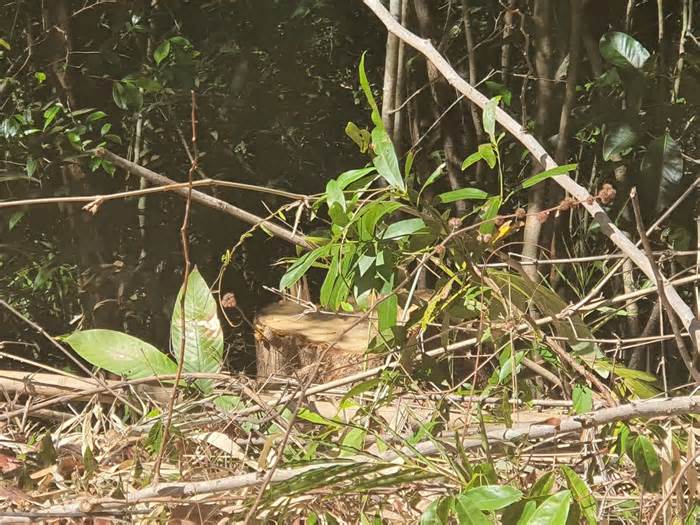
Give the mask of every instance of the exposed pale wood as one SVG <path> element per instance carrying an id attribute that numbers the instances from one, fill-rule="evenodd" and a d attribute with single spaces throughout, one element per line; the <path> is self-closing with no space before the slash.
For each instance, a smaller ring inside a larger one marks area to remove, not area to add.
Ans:
<path id="1" fill-rule="evenodd" d="M 292 302 L 281 302 L 266 307 L 256 318 L 256 352 L 258 377 L 264 379 L 273 376 L 284 376 L 303 375 L 306 368 L 314 365 L 322 350 L 343 334 L 326 356 L 319 373 L 319 380 L 328 381 L 361 370 L 366 363 L 379 364 L 377 356 L 368 358 L 365 354 L 374 332 L 368 320 L 350 328 L 357 320 L 353 317 L 305 311 L 303 307 Z"/>

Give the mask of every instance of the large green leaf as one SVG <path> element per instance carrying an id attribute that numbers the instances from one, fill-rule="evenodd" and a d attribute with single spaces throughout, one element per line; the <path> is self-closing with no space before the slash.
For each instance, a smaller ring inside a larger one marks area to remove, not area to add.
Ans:
<path id="1" fill-rule="evenodd" d="M 488 193 L 478 188 L 463 188 L 439 194 L 438 197 L 442 203 L 449 203 L 461 200 L 483 200 L 488 198 Z"/>
<path id="2" fill-rule="evenodd" d="M 650 55 L 649 51 L 638 41 L 626 33 L 613 31 L 602 36 L 599 44 L 600 52 L 604 59 L 611 64 L 622 69 L 640 69 L 643 67 Z"/>
<path id="3" fill-rule="evenodd" d="M 666 134 L 653 140 L 650 144 L 641 165 L 642 178 L 639 185 L 640 197 L 645 209 L 651 211 L 659 211 L 672 203 L 682 189 L 681 184 L 683 176 L 683 160 L 680 147 L 670 135 Z"/>
<path id="4" fill-rule="evenodd" d="M 135 379 L 155 375 L 175 374 L 177 365 L 163 353 L 151 345 L 135 337 L 116 331 L 100 329 L 92 330 L 78 331 L 63 339 L 84 359 L 93 365 L 118 375 L 131 379 Z"/>
<path id="5" fill-rule="evenodd" d="M 524 180 L 522 184 L 523 188 L 528 188 L 537 184 L 542 181 L 552 177 L 564 174 L 576 169 L 577 164 L 568 164 L 564 165 L 558 166 L 532 176 Z"/>
<path id="6" fill-rule="evenodd" d="M 576 473 L 570 466 L 562 465 L 561 470 L 566 480 L 569 489 L 577 506 L 579 507 L 581 514 L 589 525 L 595 525 L 598 523 L 597 516 L 597 509 L 596 502 L 589 488 L 586 484 Z"/>
<path id="7" fill-rule="evenodd" d="M 454 497 L 453 502 L 455 512 L 457 516 L 459 525 L 492 525 L 493 522 L 486 517 L 474 504 L 474 500 L 463 494 Z"/>
<path id="8" fill-rule="evenodd" d="M 376 127 L 371 131 L 372 141 L 376 155 L 373 159 L 373 163 L 381 177 L 385 179 L 389 185 L 402 191 L 405 191 L 405 186 L 394 147 L 388 134 L 383 128 Z"/>
<path id="9" fill-rule="evenodd" d="M 417 232 L 425 228 L 426 226 L 424 222 L 421 218 L 415 218 L 411 219 L 405 219 L 389 225 L 384 232 L 381 239 L 397 239 Z"/>
<path id="10" fill-rule="evenodd" d="M 114 101 L 119 108 L 128 111 L 139 112 L 143 105 L 143 95 L 140 89 L 131 82 L 120 82 L 118 81 L 113 83 L 113 87 L 112 92 Z"/>
<path id="11" fill-rule="evenodd" d="M 318 258 L 328 255 L 330 252 L 331 245 L 325 245 L 316 248 L 310 252 L 303 255 L 291 265 L 281 279 L 279 286 L 281 290 L 285 290 L 297 282 L 304 275 Z"/>
<path id="12" fill-rule="evenodd" d="M 185 316 L 185 332 L 184 361 L 183 370 L 187 372 L 208 372 L 215 373 L 220 370 L 223 358 L 223 334 L 217 313 L 217 304 L 208 286 L 196 268 L 189 274 L 184 304 Z M 174 305 L 171 326 L 171 352 L 177 357 L 180 351 L 182 341 L 181 320 L 181 298 L 184 290 L 181 289 Z M 198 380 L 197 384 L 205 393 L 211 390 L 211 382 L 207 380 Z"/>
<path id="13" fill-rule="evenodd" d="M 546 499 L 535 511 L 527 522 L 527 525 L 565 525 L 567 520 L 568 515 L 571 502 L 571 494 L 569 490 L 565 490 L 557 493 Z"/>
<path id="14" fill-rule="evenodd" d="M 645 489 L 649 491 L 654 491 L 658 490 L 661 480 L 661 468 L 659 458 L 653 445 L 647 437 L 643 436 L 638 436 L 635 440 L 632 450 L 632 456 L 637 472 L 637 477 L 642 483 Z"/>
<path id="15" fill-rule="evenodd" d="M 637 142 L 639 138 L 639 133 L 628 123 L 622 122 L 613 124 L 607 129 L 603 144 L 603 157 L 606 162 L 614 155 L 623 153 Z"/>
<path id="16" fill-rule="evenodd" d="M 463 494 L 460 498 L 464 498 L 470 501 L 477 509 L 485 511 L 493 511 L 501 509 L 511 504 L 520 500 L 523 496 L 522 492 L 508 485 L 485 485 L 470 489 Z"/>

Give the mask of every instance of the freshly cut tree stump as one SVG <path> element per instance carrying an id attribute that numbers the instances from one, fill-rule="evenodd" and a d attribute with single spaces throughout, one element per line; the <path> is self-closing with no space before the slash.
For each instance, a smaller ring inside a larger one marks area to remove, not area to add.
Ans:
<path id="1" fill-rule="evenodd" d="M 369 342 L 376 333 L 368 321 L 363 321 L 346 332 L 358 319 L 355 317 L 308 312 L 303 307 L 291 302 L 281 302 L 266 307 L 256 318 L 256 342 L 257 374 L 260 379 L 265 379 L 273 375 L 304 378 L 312 369 L 324 350 L 342 335 L 338 341 L 325 355 L 314 382 L 325 382 L 345 376 L 361 370 L 366 366 L 375 366 L 381 362 L 381 357 L 366 353 Z"/>

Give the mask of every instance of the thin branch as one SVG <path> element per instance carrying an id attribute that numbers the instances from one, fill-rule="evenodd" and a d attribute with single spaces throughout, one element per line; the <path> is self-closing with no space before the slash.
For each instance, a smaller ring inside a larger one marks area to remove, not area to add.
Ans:
<path id="1" fill-rule="evenodd" d="M 197 191 L 192 191 L 192 201 L 226 213 L 246 223 L 261 226 L 272 235 L 307 249 L 313 249 L 313 245 L 302 236 L 294 233 L 274 223 L 264 220 L 253 214 L 221 200 Z M 127 160 L 103 148 L 98 148 L 94 151 L 96 156 L 107 159 L 115 165 L 140 177 L 148 179 L 150 183 L 161 186 L 176 184 L 173 180 Z M 177 194 L 186 198 L 189 193 L 188 187 L 172 190 Z"/>

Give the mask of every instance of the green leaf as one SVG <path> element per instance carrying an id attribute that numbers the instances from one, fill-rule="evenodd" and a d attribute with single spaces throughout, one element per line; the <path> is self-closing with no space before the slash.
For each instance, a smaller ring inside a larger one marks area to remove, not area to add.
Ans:
<path id="1" fill-rule="evenodd" d="M 34 76 L 38 83 L 41 84 L 46 81 L 46 74 L 42 71 L 38 71 L 34 73 Z"/>
<path id="2" fill-rule="evenodd" d="M 422 218 L 414 218 L 412 219 L 405 219 L 389 225 L 384 232 L 381 237 L 384 240 L 401 238 L 402 237 L 413 234 L 425 228 L 426 226 Z"/>
<path id="3" fill-rule="evenodd" d="M 661 469 L 659 459 L 655 449 L 650 440 L 644 436 L 638 436 L 635 440 L 632 450 L 632 458 L 635 464 L 638 479 L 640 479 L 645 489 L 652 492 L 659 489 L 661 480 Z"/>
<path id="4" fill-rule="evenodd" d="M 334 204 L 338 204 L 344 213 L 346 210 L 346 204 L 345 197 L 341 188 L 337 181 L 332 179 L 327 183 L 326 188 L 326 193 L 327 203 L 329 210 Z"/>
<path id="5" fill-rule="evenodd" d="M 462 494 L 454 497 L 453 507 L 457 515 L 459 525 L 492 525 L 493 522 L 486 517 L 474 504 L 474 500 Z"/>
<path id="6" fill-rule="evenodd" d="M 536 510 L 536 501 L 528 501 L 523 508 L 520 517 L 517 522 L 517 525 L 526 525 L 534 514 Z"/>
<path id="7" fill-rule="evenodd" d="M 329 254 L 330 245 L 323 245 L 303 255 L 292 264 L 282 278 L 278 287 L 282 290 L 285 290 L 294 284 L 304 275 L 317 259 L 318 259 Z"/>
<path id="8" fill-rule="evenodd" d="M 205 372 L 216 373 L 220 371 L 223 359 L 223 331 L 217 315 L 217 304 L 208 286 L 196 268 L 189 274 L 184 304 L 185 330 L 184 362 L 183 371 L 188 372 Z M 180 291 L 174 305 L 170 329 L 171 337 L 171 353 L 177 358 L 179 354 L 182 341 L 181 320 L 182 309 L 181 302 L 184 286 Z M 211 392 L 211 380 L 200 380 L 195 381 L 201 390 L 206 393 Z"/>
<path id="9" fill-rule="evenodd" d="M 367 176 L 376 171 L 376 167 L 368 167 L 366 168 L 356 169 L 347 171 L 338 176 L 336 180 L 340 189 L 344 190 L 350 185 Z"/>
<path id="10" fill-rule="evenodd" d="M 504 85 L 498 82 L 486 80 L 484 84 L 488 91 L 496 95 L 500 95 L 501 96 L 505 106 L 510 106 L 512 98 L 512 94 L 510 90 Z"/>
<path id="11" fill-rule="evenodd" d="M 55 104 L 45 110 L 43 115 L 44 119 L 44 125 L 43 130 L 46 131 L 46 130 L 56 117 L 59 112 L 63 108 L 59 105 Z"/>
<path id="12" fill-rule="evenodd" d="M 528 188 L 535 185 L 544 180 L 552 177 L 564 174 L 576 169 L 577 164 L 569 164 L 565 165 L 562 165 L 545 171 L 532 176 L 522 182 L 522 188 Z"/>
<path id="13" fill-rule="evenodd" d="M 443 497 L 431 502 L 422 514 L 419 523 L 421 525 L 447 525 L 449 517 L 450 504 L 453 498 L 449 497 Z"/>
<path id="14" fill-rule="evenodd" d="M 438 197 L 442 203 L 449 203 L 461 200 L 482 200 L 487 199 L 489 195 L 485 191 L 475 188 L 464 188 L 447 192 L 438 195 Z"/>
<path id="15" fill-rule="evenodd" d="M 28 157 L 26 163 L 25 169 L 28 177 L 32 177 L 36 171 L 37 165 L 38 167 L 38 162 L 35 158 L 31 157 Z"/>
<path id="16" fill-rule="evenodd" d="M 643 67 L 650 55 L 649 51 L 640 43 L 635 39 L 626 33 L 613 31 L 603 35 L 599 43 L 600 52 L 604 59 L 611 64 L 622 69 L 640 69 Z"/>
<path id="17" fill-rule="evenodd" d="M 681 150 L 676 141 L 670 135 L 666 134 L 653 140 L 649 146 L 641 164 L 640 199 L 644 209 L 658 212 L 671 204 L 682 190 L 683 168 L 683 160 Z"/>
<path id="18" fill-rule="evenodd" d="M 100 368 L 129 379 L 135 379 L 155 375 L 175 374 L 177 368 L 176 364 L 163 353 L 151 345 L 135 337 L 116 331 L 100 329 L 76 331 L 64 339 L 80 356 L 91 364 Z"/>
<path id="19" fill-rule="evenodd" d="M 389 185 L 404 192 L 405 190 L 405 184 L 402 177 L 397 157 L 389 136 L 383 128 L 378 126 L 373 129 L 371 135 L 374 148 L 376 155 L 373 159 L 373 163 L 381 177 L 385 179 Z"/>
<path id="20" fill-rule="evenodd" d="M 483 124 L 484 130 L 489 136 L 492 143 L 496 143 L 495 133 L 496 113 L 496 109 L 501 98 L 499 95 L 490 99 L 486 104 L 483 111 Z"/>
<path id="21" fill-rule="evenodd" d="M 528 521 L 527 525 L 565 525 L 567 520 L 568 515 L 571 502 L 571 494 L 569 490 L 565 490 L 557 493 L 546 499 L 535 511 Z"/>
<path id="22" fill-rule="evenodd" d="M 461 167 L 462 172 L 483 158 L 481 153 L 482 152 L 478 151 L 474 153 L 473 153 L 466 158 L 463 163 Z"/>
<path id="23" fill-rule="evenodd" d="M 4 39 L 0 38 L 0 47 L 2 47 L 9 51 L 11 48 L 10 44 Z"/>
<path id="24" fill-rule="evenodd" d="M 575 414 L 582 414 L 591 411 L 593 407 L 592 397 L 593 391 L 586 386 L 579 384 L 575 384 L 572 393 L 573 406 Z"/>
<path id="25" fill-rule="evenodd" d="M 537 481 L 533 484 L 528 493 L 528 498 L 534 498 L 546 496 L 549 496 L 555 481 L 554 476 L 554 471 L 549 471 L 541 476 Z"/>
<path id="26" fill-rule="evenodd" d="M 25 213 L 25 212 L 21 210 L 13 213 L 10 217 L 8 221 L 8 227 L 9 231 L 12 231 L 15 227 L 22 219 L 24 217 Z"/>
<path id="27" fill-rule="evenodd" d="M 359 226 L 360 240 L 367 241 L 374 238 L 376 226 L 381 218 L 388 214 L 392 213 L 402 207 L 401 203 L 394 201 L 378 201 L 367 205 L 362 209 L 359 221 Z"/>
<path id="28" fill-rule="evenodd" d="M 338 422 L 327 418 L 317 413 L 305 408 L 301 408 L 297 415 L 298 418 L 309 422 L 315 424 L 335 429 L 340 426 Z"/>
<path id="29" fill-rule="evenodd" d="M 171 48 L 171 44 L 170 40 L 165 40 L 157 47 L 153 53 L 153 56 L 156 63 L 158 65 L 169 55 Z"/>
<path id="30" fill-rule="evenodd" d="M 490 168 L 492 169 L 496 166 L 497 158 L 496 153 L 493 144 L 483 144 L 479 146 L 478 151 L 481 156 L 481 158 L 485 160 Z"/>
<path id="31" fill-rule="evenodd" d="M 633 146 L 639 140 L 639 134 L 629 123 L 623 122 L 611 125 L 606 132 L 603 145 L 603 157 L 606 162 L 614 155 L 622 153 Z"/>
<path id="32" fill-rule="evenodd" d="M 345 132 L 348 137 L 359 147 L 361 153 L 365 153 L 368 151 L 371 140 L 371 136 L 370 132 L 366 129 L 360 129 L 357 125 L 352 122 L 348 122 L 345 128 Z"/>
<path id="33" fill-rule="evenodd" d="M 87 117 L 86 121 L 89 123 L 99 120 L 106 117 L 107 115 L 105 112 L 101 111 L 96 111 L 92 113 Z"/>
<path id="34" fill-rule="evenodd" d="M 425 182 L 421 188 L 421 193 L 428 186 L 432 184 L 439 178 L 443 175 L 446 165 L 444 162 L 439 165 L 436 168 L 431 174 Z"/>
<path id="35" fill-rule="evenodd" d="M 562 465 L 561 470 L 566 480 L 569 489 L 573 497 L 575 504 L 579 507 L 581 514 L 589 525 L 595 525 L 598 523 L 597 514 L 597 507 L 595 499 L 586 483 L 579 477 L 573 469 L 568 466 Z"/>
<path id="36" fill-rule="evenodd" d="M 363 427 L 352 427 L 344 437 L 341 446 L 340 457 L 346 457 L 355 455 L 363 450 L 366 431 Z"/>
<path id="37" fill-rule="evenodd" d="M 143 95 L 140 89 L 131 83 L 127 82 L 120 82 L 118 81 L 113 83 L 112 93 L 115 104 L 121 109 L 127 111 L 137 112 L 143 107 Z"/>
<path id="38" fill-rule="evenodd" d="M 495 228 L 495 225 L 492 219 L 494 219 L 498 213 L 501 203 L 501 196 L 494 196 L 489 198 L 483 208 L 482 220 L 484 221 L 479 230 L 481 234 L 489 234 L 493 232 Z"/>
<path id="39" fill-rule="evenodd" d="M 382 130 L 384 129 L 380 114 L 366 75 L 364 63 L 366 52 L 362 54 L 359 66 L 359 74 L 360 84 L 364 94 L 372 111 L 371 116 L 373 123 Z"/>
<path id="40" fill-rule="evenodd" d="M 522 492 L 508 485 L 485 485 L 470 489 L 464 493 L 461 497 L 466 498 L 479 510 L 488 511 L 493 511 L 501 509 L 520 500 L 523 496 Z"/>

